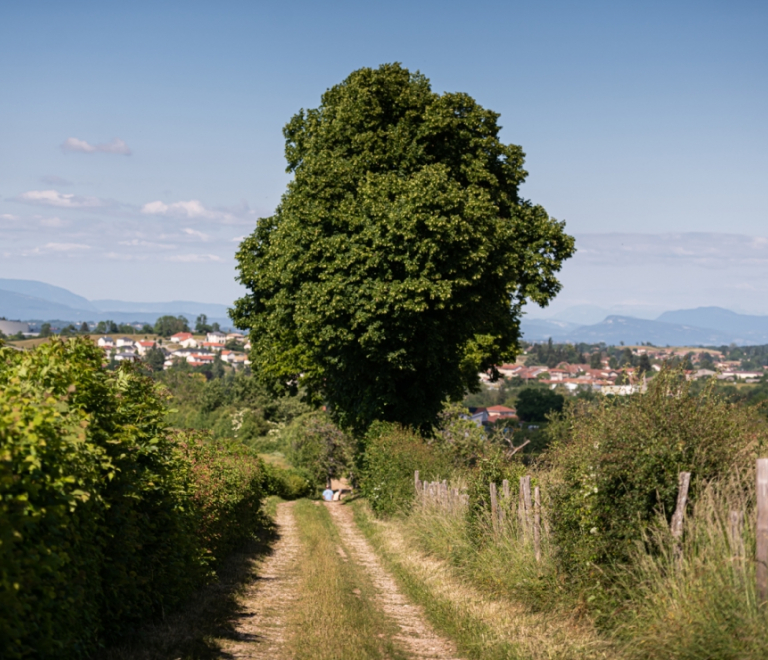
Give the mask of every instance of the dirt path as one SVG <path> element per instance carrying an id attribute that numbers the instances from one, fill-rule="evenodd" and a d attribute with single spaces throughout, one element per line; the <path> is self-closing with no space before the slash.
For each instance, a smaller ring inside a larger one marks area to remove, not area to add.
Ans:
<path id="1" fill-rule="evenodd" d="M 293 502 L 278 504 L 276 520 L 279 536 L 272 553 L 265 561 L 259 571 L 259 578 L 250 585 L 242 596 L 242 607 L 236 627 L 237 640 L 223 644 L 224 657 L 246 660 L 273 660 L 286 658 L 286 614 L 297 599 L 297 566 L 300 544 L 296 522 L 292 510 Z"/>
<path id="2" fill-rule="evenodd" d="M 393 577 L 384 569 L 374 551 L 354 522 L 352 509 L 334 502 L 325 504 L 339 531 L 340 537 L 350 556 L 351 560 L 361 565 L 371 578 L 377 593 L 377 602 L 383 612 L 395 622 L 400 632 L 394 639 L 412 658 L 422 660 L 457 660 L 458 656 L 452 642 L 437 635 L 427 621 L 421 608 L 411 603 L 400 591 Z"/>

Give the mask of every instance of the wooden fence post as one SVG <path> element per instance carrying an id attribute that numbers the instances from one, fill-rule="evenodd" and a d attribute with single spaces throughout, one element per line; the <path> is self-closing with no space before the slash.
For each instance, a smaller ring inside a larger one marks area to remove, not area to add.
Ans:
<path id="1" fill-rule="evenodd" d="M 507 506 L 509 506 L 510 496 L 510 488 L 509 481 L 505 478 L 502 482 L 502 489 L 504 500 Z"/>
<path id="2" fill-rule="evenodd" d="M 530 476 L 524 476 L 522 480 L 523 498 L 525 523 L 526 534 L 530 536 L 532 524 L 531 478 Z"/>
<path id="3" fill-rule="evenodd" d="M 682 558 L 682 545 L 683 525 L 685 517 L 685 511 L 687 503 L 691 472 L 681 472 L 679 475 L 679 484 L 676 508 L 671 520 L 670 527 L 672 536 L 675 540 L 675 550 L 678 558 Z"/>
<path id="4" fill-rule="evenodd" d="M 541 562 L 540 531 L 541 510 L 540 499 L 540 489 L 538 485 L 534 489 L 534 527 L 533 531 L 534 543 L 534 548 L 535 558 L 537 562 Z"/>
<path id="5" fill-rule="evenodd" d="M 768 601 L 768 459 L 757 459 L 756 472 L 757 508 L 756 551 L 756 580 L 758 603 L 762 604 Z"/>
<path id="6" fill-rule="evenodd" d="M 497 490 L 495 482 L 491 482 L 490 485 L 490 491 L 491 513 L 492 523 L 494 534 L 497 535 L 499 531 L 498 526 L 498 513 Z"/>
<path id="7" fill-rule="evenodd" d="M 523 542 L 526 537 L 526 530 L 525 519 L 526 515 L 525 510 L 524 485 L 524 477 L 520 477 L 519 482 L 518 511 L 518 523 Z"/>
<path id="8" fill-rule="evenodd" d="M 417 495 L 421 494 L 421 482 L 419 477 L 420 473 L 418 469 L 414 473 L 414 484 Z"/>

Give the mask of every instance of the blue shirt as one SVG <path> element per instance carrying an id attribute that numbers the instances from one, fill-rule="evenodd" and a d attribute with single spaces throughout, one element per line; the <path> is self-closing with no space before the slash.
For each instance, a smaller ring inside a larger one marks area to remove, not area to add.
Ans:
<path id="1" fill-rule="evenodd" d="M 324 500 L 327 501 L 332 501 L 334 493 L 333 490 L 329 489 L 325 489 L 322 494 Z"/>

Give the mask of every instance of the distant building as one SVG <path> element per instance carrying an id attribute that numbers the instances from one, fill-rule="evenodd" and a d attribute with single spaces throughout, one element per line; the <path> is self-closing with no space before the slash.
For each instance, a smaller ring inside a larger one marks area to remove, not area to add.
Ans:
<path id="1" fill-rule="evenodd" d="M 156 346 L 156 342 L 149 340 L 143 340 L 135 343 L 135 346 L 139 354 L 143 356 L 150 350 Z"/>
<path id="2" fill-rule="evenodd" d="M 186 348 L 194 348 L 198 346 L 198 344 L 191 333 L 182 332 L 174 335 L 170 338 L 172 342 L 176 343 Z"/>
<path id="3" fill-rule="evenodd" d="M 25 322 L 15 321 L 0 320 L 0 332 L 6 335 L 14 335 L 20 332 L 23 334 L 26 333 L 30 333 L 29 324 Z"/>

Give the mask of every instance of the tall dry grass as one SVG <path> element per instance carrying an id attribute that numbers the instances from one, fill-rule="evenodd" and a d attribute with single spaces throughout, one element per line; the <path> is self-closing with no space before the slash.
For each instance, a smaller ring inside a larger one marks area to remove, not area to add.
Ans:
<path id="1" fill-rule="evenodd" d="M 541 559 L 535 562 L 532 526 L 521 520 L 517 513 L 517 489 L 513 487 L 508 501 L 499 493 L 499 507 L 504 517 L 494 526 L 489 510 L 475 515 L 470 525 L 466 506 L 448 509 L 435 499 L 419 498 L 404 524 L 410 536 L 415 539 L 423 549 L 451 563 L 460 575 L 495 595 L 507 596 L 525 604 L 535 611 L 563 608 L 567 602 L 570 607 L 573 599 L 564 579 L 557 569 L 549 534 L 546 507 L 542 509 L 541 533 L 540 537 Z M 451 485 L 462 490 L 465 483 L 458 481 Z"/>
<path id="2" fill-rule="evenodd" d="M 455 573 L 490 597 L 505 598 L 525 606 L 529 612 L 548 612 L 555 616 L 570 616 L 575 620 L 596 622 L 603 640 L 615 647 L 615 656 L 635 660 L 657 658 L 745 660 L 768 658 L 768 607 L 758 605 L 755 587 L 755 499 L 754 470 L 742 470 L 702 486 L 696 502 L 689 508 L 681 548 L 672 537 L 663 514 L 643 532 L 643 540 L 634 547 L 627 564 L 599 569 L 599 580 L 572 581 L 559 568 L 547 529 L 546 510 L 542 526 L 540 562 L 535 561 L 531 535 L 514 513 L 514 502 L 501 503 L 507 514 L 495 529 L 488 513 L 469 526 L 465 509 L 446 509 L 437 500 L 420 499 L 399 525 L 424 551 L 451 564 Z M 546 489 L 546 474 L 539 476 Z"/>
<path id="3" fill-rule="evenodd" d="M 536 582 L 547 570 L 533 567 L 525 547 L 516 547 L 510 535 L 504 543 L 490 544 L 479 554 L 466 530 L 465 506 L 447 510 L 432 503 L 417 502 L 409 518 L 375 519 L 363 502 L 356 504 L 356 521 L 409 597 L 421 605 L 432 624 L 455 642 L 463 658 L 482 660 L 516 660 L 521 657 L 536 660 L 601 660 L 614 657 L 612 641 L 599 636 L 589 621 L 572 616 L 571 612 L 539 611 L 522 604 L 508 593 L 509 570 L 521 569 L 518 578 Z"/>
<path id="4" fill-rule="evenodd" d="M 662 518 L 646 532 L 644 542 L 638 545 L 629 565 L 616 575 L 625 606 L 615 633 L 627 642 L 624 653 L 627 658 L 692 658 L 745 659 L 768 658 L 768 607 L 758 605 L 755 577 L 755 532 L 756 514 L 754 469 L 733 473 L 723 480 L 710 483 L 703 488 L 685 525 L 681 553 L 677 548 Z"/>

